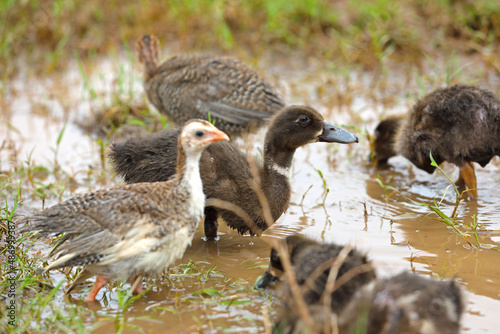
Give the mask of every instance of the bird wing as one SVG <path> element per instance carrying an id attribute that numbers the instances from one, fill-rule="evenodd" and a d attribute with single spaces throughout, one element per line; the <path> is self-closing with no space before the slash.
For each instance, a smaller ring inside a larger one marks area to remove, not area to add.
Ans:
<path id="1" fill-rule="evenodd" d="M 269 119 L 272 115 L 272 113 L 261 111 L 257 111 L 248 109 L 244 109 L 232 106 L 223 102 L 206 102 L 199 99 L 196 104 L 197 109 L 203 114 L 208 116 L 209 113 L 213 119 L 217 119 L 217 118 L 229 123 L 240 124 L 246 124 L 250 121 L 255 120 L 265 120 Z"/>
<path id="2" fill-rule="evenodd" d="M 80 233 L 91 233 L 97 231 L 111 231 L 115 234 L 122 235 L 133 225 L 140 216 L 147 215 L 152 218 L 165 215 L 158 202 L 148 197 L 149 190 L 145 183 L 141 183 L 113 189 L 97 191 L 76 196 L 41 212 L 26 218 L 32 225 L 32 229 L 44 235 L 65 233 L 69 234 Z"/>
<path id="3" fill-rule="evenodd" d="M 60 234 L 66 234 L 59 245 L 53 250 L 52 254 L 61 259 L 51 265 L 48 269 L 76 265 L 86 265 L 101 261 L 106 250 L 128 239 L 137 239 L 162 233 L 169 233 L 178 228 L 179 224 L 158 224 L 158 221 L 164 221 L 170 218 L 158 202 L 145 194 L 152 192 L 146 184 L 142 183 L 113 189 L 94 192 L 76 196 L 37 214 L 27 218 L 31 225 L 33 231 L 37 231 L 39 235 Z M 169 198 L 171 192 L 167 192 L 162 200 L 166 203 L 173 203 Z"/>
<path id="4" fill-rule="evenodd" d="M 164 92 L 158 95 L 169 97 L 162 103 L 166 105 L 173 103 L 168 99 L 182 92 L 182 98 L 178 101 L 181 110 L 191 110 L 206 117 L 209 113 L 215 118 L 219 118 L 230 123 L 245 124 L 252 120 L 268 119 L 274 113 L 284 107 L 285 103 L 274 88 L 264 80 L 260 78 L 256 72 L 237 60 L 226 58 L 207 58 L 203 62 L 183 67 L 177 71 L 173 71 L 158 79 L 163 83 L 157 87 Z"/>

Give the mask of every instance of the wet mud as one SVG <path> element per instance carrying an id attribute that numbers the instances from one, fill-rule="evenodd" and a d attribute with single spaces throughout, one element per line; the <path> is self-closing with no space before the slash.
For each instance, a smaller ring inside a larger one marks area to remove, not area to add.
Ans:
<path id="1" fill-rule="evenodd" d="M 401 93 L 395 99 L 391 92 L 397 90 L 397 85 L 370 90 L 377 79 L 354 73 L 348 81 L 340 79 L 337 73 L 322 73 L 314 77 L 298 66 L 296 70 L 289 68 L 287 74 L 278 76 L 275 69 L 268 74 L 280 88 L 286 100 L 292 103 L 308 104 L 316 108 L 331 122 L 340 126 L 356 126 L 348 129 L 360 137 L 360 144 L 346 145 L 315 143 L 299 149 L 295 156 L 292 177 L 292 196 L 289 210 L 261 237 L 241 236 L 221 224 L 218 242 L 204 242 L 201 225 L 189 250 L 180 261 L 181 266 L 170 269 L 168 276 L 145 279 L 144 288 L 152 288 L 145 296 L 133 303 L 126 312 L 127 321 L 148 331 L 195 332 L 264 332 L 263 313 L 273 318 L 280 306 L 265 292 L 250 289 L 268 264 L 269 240 L 297 233 L 328 242 L 353 243 L 374 261 L 379 276 L 388 276 L 407 269 L 422 275 L 457 279 L 464 289 L 467 302 L 463 325 L 463 333 L 496 333 L 500 306 L 500 174 L 500 162 L 497 156 L 486 168 L 476 168 L 479 190 L 479 200 L 466 200 L 459 205 L 457 221 L 470 223 L 473 215 L 478 225 L 478 245 L 471 231 L 463 229 L 474 246 L 470 245 L 450 227 L 433 219 L 429 209 L 410 200 L 431 204 L 435 198 L 439 201 L 450 182 L 438 173 L 431 175 L 416 168 L 402 157 L 391 158 L 388 169 L 377 170 L 368 162 L 369 148 L 364 131 L 371 132 L 382 115 L 403 111 L 415 100 Z M 81 95 L 82 83 L 73 85 L 69 99 L 65 89 L 58 92 L 41 82 L 11 98 L 7 112 L 2 113 L 4 139 L 13 142 L 18 160 L 24 160 L 32 150 L 31 159 L 40 163 L 52 163 L 58 134 L 67 121 L 67 127 L 57 152 L 57 163 L 71 173 L 79 185 L 73 193 L 121 184 L 107 165 L 100 179 L 93 177 L 89 170 L 97 171 L 101 165 L 99 147 L 95 140 L 76 125 L 76 120 L 90 114 Z M 119 309 L 115 288 L 103 289 L 89 308 L 97 312 L 98 324 L 93 324 L 96 333 L 107 333 L 114 330 L 113 317 Z M 449 188 L 440 208 L 450 215 L 456 202 L 453 191 Z M 41 209 L 41 202 L 35 198 L 27 198 L 20 213 Z M 447 164 L 444 170 L 456 179 L 459 170 Z M 253 137 L 254 152 L 262 145 L 262 135 Z M 82 285 L 75 295 L 84 297 L 90 286 Z M 1 150 L 2 161 L 10 161 L 8 150 Z M 59 293 L 55 298 L 62 305 L 69 302 Z M 186 267 L 190 261 L 197 263 L 191 271 Z M 393 188 L 383 188 L 377 179 Z M 325 184 L 317 171 L 323 173 Z M 12 168 L 6 163 L 2 169 Z M 143 93 L 138 87 L 137 96 Z M 325 199 L 325 187 L 329 189 Z"/>

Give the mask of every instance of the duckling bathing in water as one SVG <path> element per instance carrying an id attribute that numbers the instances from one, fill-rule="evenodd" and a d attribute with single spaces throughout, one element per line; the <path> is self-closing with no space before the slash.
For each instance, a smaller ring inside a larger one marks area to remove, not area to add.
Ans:
<path id="1" fill-rule="evenodd" d="M 259 234 L 268 227 L 258 195 L 252 187 L 253 176 L 247 156 L 233 144 L 221 142 L 210 146 L 201 156 L 200 169 L 204 192 L 207 197 L 204 226 L 207 239 L 216 239 L 218 224 L 217 218 L 221 217 L 231 228 L 236 229 L 241 233 Z M 314 142 L 327 142 L 348 143 L 359 142 L 357 137 L 329 123 L 315 109 L 305 106 L 291 106 L 283 109 L 272 117 L 264 140 L 263 163 L 257 166 L 262 191 L 268 203 L 273 222 L 277 220 L 288 208 L 291 191 L 290 177 L 293 157 L 297 148 Z M 176 145 L 178 129 L 171 129 L 113 144 L 109 156 L 117 174 L 122 176 L 127 183 L 163 181 L 168 180 L 175 172 L 174 164 L 177 156 Z M 253 228 L 237 214 L 230 210 L 216 206 L 213 199 L 230 202 L 245 212 L 253 223 Z"/>
<path id="2" fill-rule="evenodd" d="M 457 85 L 436 90 L 418 101 L 408 114 L 390 117 L 380 123 L 375 130 L 375 159 L 379 165 L 384 165 L 391 156 L 401 155 L 407 158 L 417 167 L 430 173 L 434 171 L 436 167 L 431 166 L 430 153 L 438 164 L 447 161 L 459 167 L 460 171 L 459 182 L 464 182 L 473 197 L 477 197 L 477 184 L 473 162 L 477 162 L 483 167 L 487 165 L 493 157 L 500 154 L 500 102 L 491 92 L 474 86 Z"/>
<path id="3" fill-rule="evenodd" d="M 387 278 L 376 278 L 373 268 L 365 256 L 351 249 L 339 269 L 333 291 L 330 296 L 330 304 L 326 303 L 328 275 L 335 259 L 339 258 L 344 247 L 333 244 L 322 244 L 302 236 L 294 235 L 286 238 L 286 247 L 297 283 L 302 292 L 302 297 L 311 321 L 304 319 L 289 283 L 284 279 L 284 268 L 278 252 L 272 248 L 269 269 L 255 285 L 259 288 L 266 287 L 273 281 L 279 281 L 277 295 L 284 303 L 284 309 L 281 316 L 274 323 L 274 333 L 332 333 L 337 332 L 343 334 L 358 333 L 381 334 L 397 333 L 418 334 L 454 334 L 459 332 L 464 305 L 461 290 L 455 280 L 441 281 L 406 272 Z M 307 281 L 312 275 L 317 275 L 313 284 Z"/>
<path id="4" fill-rule="evenodd" d="M 306 287 L 303 296 L 305 302 L 309 304 L 315 304 L 319 302 L 324 291 L 330 273 L 330 269 L 344 247 L 334 244 L 327 244 L 318 242 L 300 235 L 294 235 L 286 237 L 286 251 L 290 258 L 297 284 L 302 287 L 316 270 L 320 270 L 316 279 L 312 282 L 312 286 Z M 331 309 L 336 312 L 341 310 L 354 295 L 356 291 L 364 285 L 375 279 L 375 272 L 366 256 L 355 250 L 350 250 L 345 259 L 341 264 L 339 268 L 336 281 L 339 282 L 346 273 L 346 277 L 352 274 L 353 278 L 348 280 L 340 286 L 336 287 L 331 297 Z M 284 281 L 283 273 L 284 269 L 278 250 L 273 248 L 271 252 L 269 268 L 256 284 L 256 288 L 265 288 L 273 282 Z M 285 297 L 291 295 L 288 282 L 284 282 L 280 288 L 280 294 Z"/>
<path id="5" fill-rule="evenodd" d="M 457 334 L 460 329 L 460 322 L 464 307 L 461 289 L 455 281 L 441 281 L 406 272 L 388 278 L 376 280 L 360 289 L 339 316 L 338 321 L 340 333 L 353 333 L 363 323 L 367 333 L 379 334 L 386 333 L 433 334 Z"/>
<path id="6" fill-rule="evenodd" d="M 192 118 L 210 119 L 215 122 L 215 126 L 225 131 L 237 131 L 263 125 L 265 121 L 286 105 L 273 86 L 263 79 L 254 71 L 239 61 L 232 58 L 203 55 L 182 55 L 173 57 L 159 66 L 159 43 L 157 37 L 150 35 L 145 35 L 138 43 L 139 60 L 145 64 L 144 86 L 149 100 L 160 112 L 166 114 L 174 123 L 181 124 Z"/>
<path id="7" fill-rule="evenodd" d="M 461 290 L 455 281 L 440 281 L 420 276 L 416 274 L 405 272 L 389 278 L 375 280 L 359 289 L 356 293 L 344 307 L 341 312 L 336 312 L 320 303 L 308 304 L 307 309 L 312 321 L 308 324 L 300 315 L 296 308 L 286 307 L 282 317 L 275 322 L 275 332 L 285 334 L 313 333 L 324 334 L 334 333 L 347 334 L 356 333 L 379 334 L 456 334 L 460 332 L 460 323 L 464 307 Z"/>
<path id="8" fill-rule="evenodd" d="M 205 206 L 205 196 L 203 192 L 199 169 L 199 160 L 203 150 L 211 143 L 228 139 L 227 135 L 206 121 L 194 120 L 186 123 L 178 135 L 176 175 L 168 181 L 153 183 L 141 183 L 78 195 L 66 201 L 24 219 L 30 224 L 26 230 L 38 232 L 38 236 L 66 234 L 50 254 L 57 259 L 42 271 L 75 266 L 83 266 L 82 270 L 67 293 L 90 277 L 97 275 L 96 282 L 85 301 L 93 301 L 101 288 L 111 279 L 131 279 L 136 286 L 134 293 L 140 293 L 142 289 L 141 281 L 143 275 L 154 275 L 160 273 L 180 258 L 191 243 Z"/>

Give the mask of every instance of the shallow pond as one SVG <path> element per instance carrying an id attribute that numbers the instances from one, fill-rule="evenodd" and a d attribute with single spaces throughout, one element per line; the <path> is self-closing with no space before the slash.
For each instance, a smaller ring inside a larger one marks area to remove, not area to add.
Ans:
<path id="1" fill-rule="evenodd" d="M 373 260 L 380 276 L 392 275 L 403 270 L 412 270 L 422 275 L 448 278 L 457 277 L 465 292 L 467 307 L 462 324 L 464 332 L 476 333 L 497 332 L 500 305 L 500 204 L 500 162 L 497 157 L 485 168 L 476 168 L 480 200 L 460 202 L 457 221 L 471 223 L 473 214 L 479 226 L 478 237 L 482 246 L 472 247 L 450 227 L 427 216 L 431 210 L 408 200 L 431 204 L 435 197 L 439 200 L 450 183 L 444 176 L 437 173 L 430 175 L 414 167 L 402 157 L 392 158 L 388 170 L 377 170 L 368 163 L 369 146 L 364 133 L 365 129 L 371 132 L 382 115 L 404 112 L 415 99 L 401 92 L 402 82 L 396 83 L 385 76 L 380 78 L 354 73 L 350 75 L 321 71 L 319 64 L 310 64 L 307 70 L 299 64 L 286 64 L 267 72 L 268 77 L 280 87 L 286 100 L 292 103 L 311 104 L 336 126 L 354 125 L 350 130 L 360 137 L 360 144 L 346 145 L 315 143 L 299 149 L 295 156 L 292 178 L 293 192 L 289 210 L 261 237 L 241 236 L 223 226 L 219 230 L 221 239 L 216 243 L 204 242 L 201 226 L 191 246 L 180 261 L 181 266 L 170 269 L 169 276 L 145 280 L 144 286 L 152 289 L 145 296 L 134 302 L 125 313 L 128 322 L 152 332 L 264 332 L 263 316 L 273 317 L 278 309 L 265 292 L 255 291 L 250 288 L 268 264 L 269 240 L 297 233 L 327 242 L 353 243 Z M 75 121 L 90 114 L 81 81 L 75 71 L 19 90 L 4 101 L 2 133 L 15 144 L 18 160 L 24 160 L 32 150 L 31 159 L 40 163 L 53 163 L 58 136 L 66 120 L 68 124 L 57 151 L 57 163 L 72 174 L 79 186 L 75 192 L 84 192 L 92 188 L 119 184 L 109 170 L 96 182 L 88 181 L 89 170 L 99 168 L 101 162 L 98 143 L 76 125 Z M 105 318 L 116 315 L 118 307 L 116 291 L 113 287 L 102 289 L 95 302 L 87 307 L 96 312 L 99 324 L 93 328 L 99 333 L 114 331 L 114 322 Z M 450 215 L 456 202 L 452 189 L 448 190 L 440 208 Z M 42 206 L 40 200 L 26 200 L 20 212 L 29 212 Z M 119 73 L 115 65 L 104 63 L 94 69 L 96 73 Z M 96 82 L 104 82 L 102 90 L 116 83 L 116 78 L 97 76 Z M 141 95 L 139 71 L 130 84 L 137 95 Z M 445 171 L 456 178 L 458 171 L 452 166 L 444 165 Z M 68 302 L 61 293 L 55 296 L 62 307 Z M 253 136 L 255 147 L 262 147 L 261 136 Z M 85 285 L 74 295 L 85 296 L 89 288 Z M 28 85 L 25 78 L 14 83 L 19 88 Z M 7 149 L 0 154 L 3 162 L 9 159 Z M 384 189 L 376 179 L 379 179 L 391 188 Z M 271 64 L 260 64 L 262 71 Z M 471 243 L 477 244 L 469 230 Z M 417 92 L 414 84 L 407 89 Z M 10 168 L 7 163 L 1 168 Z"/>

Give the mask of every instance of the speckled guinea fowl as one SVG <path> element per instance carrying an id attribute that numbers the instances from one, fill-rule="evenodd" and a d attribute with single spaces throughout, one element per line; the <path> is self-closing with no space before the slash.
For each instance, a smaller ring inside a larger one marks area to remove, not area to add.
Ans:
<path id="1" fill-rule="evenodd" d="M 146 183 L 136 184 L 79 195 L 25 219 L 32 225 L 26 230 L 36 231 L 41 236 L 66 233 L 60 244 L 50 253 L 57 259 L 42 272 L 64 267 L 83 266 L 83 269 L 67 293 L 91 276 L 98 275 L 95 284 L 86 301 L 93 301 L 98 292 L 109 280 L 114 278 L 127 279 L 133 277 L 133 281 L 144 275 L 158 274 L 182 256 L 186 248 L 191 242 L 198 224 L 203 214 L 205 197 L 202 191 L 202 185 L 199 170 L 199 161 L 202 151 L 213 141 L 228 140 L 228 136 L 205 121 L 195 120 L 186 123 L 180 132 L 175 176 L 166 182 Z M 139 280 L 134 292 L 138 293 L 142 291 L 142 286 Z"/>
<path id="2" fill-rule="evenodd" d="M 298 285 L 304 288 L 303 295 L 304 301 L 310 305 L 319 303 L 324 291 L 331 267 L 344 247 L 336 244 L 321 243 L 299 235 L 293 235 L 286 238 L 286 247 L 295 276 Z M 344 278 L 351 275 L 353 276 L 335 289 L 331 296 L 331 309 L 336 313 L 347 305 L 358 289 L 375 279 L 376 275 L 371 264 L 367 259 L 365 255 L 355 250 L 350 250 L 338 271 L 337 282 L 343 279 L 342 275 L 347 274 Z M 284 268 L 278 250 L 273 248 L 271 252 L 269 268 L 256 284 L 257 289 L 267 287 L 270 283 L 283 280 L 279 290 L 281 297 L 285 299 L 292 296 L 288 283 L 283 278 Z M 318 276 L 309 288 L 305 287 L 306 282 L 320 266 L 325 266 L 323 271 L 317 272 Z M 285 300 L 287 306 L 291 306 L 290 300 Z"/>
<path id="3" fill-rule="evenodd" d="M 436 169 L 431 165 L 430 152 L 438 164 L 444 161 L 452 163 L 460 168 L 460 181 L 464 181 L 473 196 L 477 196 L 477 184 L 473 162 L 476 162 L 485 167 L 495 155 L 500 155 L 500 102 L 491 92 L 474 86 L 457 85 L 446 88 L 439 89 L 429 94 L 417 102 L 408 114 L 390 117 L 379 124 L 375 131 L 375 155 L 379 165 L 384 165 L 389 158 L 398 154 L 407 158 L 417 167 L 431 173 Z"/>
<path id="4" fill-rule="evenodd" d="M 365 324 L 369 334 L 395 333 L 424 334 L 454 334 L 460 332 L 460 322 L 464 307 L 461 290 L 455 281 L 440 281 L 411 273 L 403 272 L 395 276 L 383 279 L 379 279 L 367 285 L 360 290 L 338 317 L 340 333 L 353 333 L 361 319 Z"/>
<path id="5" fill-rule="evenodd" d="M 139 58 L 145 65 L 144 87 L 150 102 L 161 112 L 166 114 L 175 123 L 180 124 L 192 118 L 208 119 L 208 113 L 218 128 L 227 131 L 238 131 L 260 125 L 274 114 L 286 105 L 272 85 L 259 77 L 257 73 L 241 62 L 230 58 L 204 55 L 181 55 L 172 57 L 159 66 L 159 54 L 158 39 L 151 35 L 145 35 L 138 43 Z"/>
<path id="6" fill-rule="evenodd" d="M 217 219 L 220 215 L 229 226 L 243 234 L 249 232 L 255 234 L 268 227 L 264 219 L 261 205 L 249 181 L 253 179 L 246 155 L 233 144 L 222 142 L 210 146 L 203 154 L 200 163 L 200 169 L 204 192 L 207 197 L 207 207 L 205 213 L 205 233 L 208 238 L 217 238 Z M 300 106 L 289 106 L 278 113 L 271 119 L 265 139 L 263 163 L 259 168 L 261 187 L 268 201 L 273 221 L 277 220 L 288 207 L 291 192 L 290 171 L 295 150 L 304 145 L 318 141 L 346 143 L 357 142 L 357 137 L 325 121 L 319 113 L 310 107 Z M 171 129 L 143 137 L 132 138 L 124 142 L 113 144 L 109 156 L 117 174 L 122 175 L 127 183 L 142 182 L 165 181 L 176 172 L 172 165 L 177 156 L 174 150 L 178 129 Z M 237 215 L 231 211 L 215 207 L 211 199 L 218 199 L 230 202 L 244 210 L 259 230 L 253 230 Z"/>

